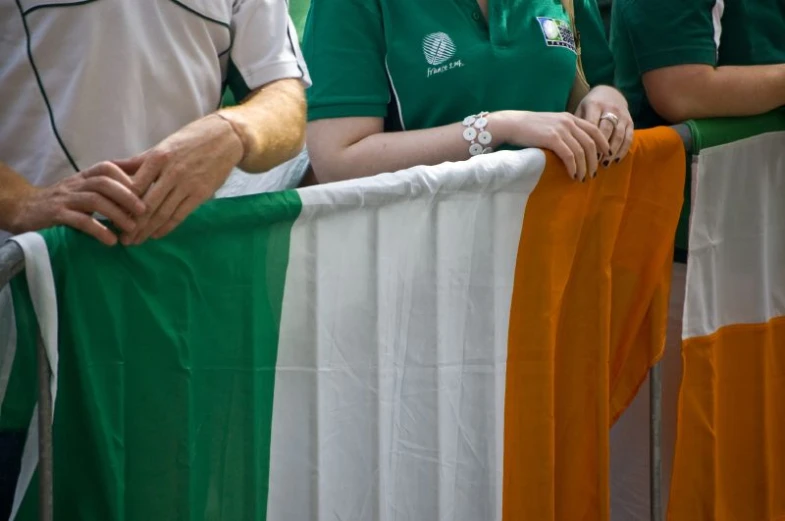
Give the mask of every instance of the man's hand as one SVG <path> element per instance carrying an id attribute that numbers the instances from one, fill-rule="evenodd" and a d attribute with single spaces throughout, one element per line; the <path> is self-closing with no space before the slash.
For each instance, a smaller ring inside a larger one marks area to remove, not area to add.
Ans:
<path id="1" fill-rule="evenodd" d="M 243 144 L 230 123 L 215 115 L 210 115 L 187 125 L 151 149 L 127 162 L 132 167 L 125 172 L 133 176 L 134 186 L 142 196 L 147 209 L 136 221 L 137 227 L 123 234 L 121 240 L 124 245 L 140 244 L 150 237 L 159 238 L 169 233 L 203 202 L 210 198 L 225 181 L 233 168 L 242 158 L 244 153 Z"/>
<path id="2" fill-rule="evenodd" d="M 111 220 L 122 232 L 129 233 L 135 230 L 136 224 L 133 219 L 143 214 L 145 207 L 135 192 L 131 178 L 124 172 L 122 167 L 133 168 L 131 163 L 116 164 L 103 162 L 46 188 L 36 188 L 26 183 L 21 177 L 7 169 L 3 173 L 3 180 L 7 175 L 11 189 L 9 194 L 0 194 L 8 199 L 6 203 L 9 210 L 7 231 L 18 233 L 37 230 L 57 225 L 70 226 L 92 236 L 108 246 L 116 244 L 117 238 L 113 232 L 93 217 L 93 213 L 99 213 Z"/>
<path id="3" fill-rule="evenodd" d="M 204 201 L 210 198 L 225 181 L 234 167 L 239 165 L 245 172 L 265 172 L 297 155 L 303 149 L 306 106 L 302 82 L 298 79 L 282 79 L 268 84 L 254 91 L 238 106 L 227 108 L 189 124 L 146 152 L 130 160 L 134 167 L 126 170 L 127 174 L 133 176 L 135 186 L 143 196 L 147 210 L 138 220 L 135 232 L 123 234 L 121 241 L 126 245 L 141 243 L 150 237 L 161 238 L 170 232 Z"/>

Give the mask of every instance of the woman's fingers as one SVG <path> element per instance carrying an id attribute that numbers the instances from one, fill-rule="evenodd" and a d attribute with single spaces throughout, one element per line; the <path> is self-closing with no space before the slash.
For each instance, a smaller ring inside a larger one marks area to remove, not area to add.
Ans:
<path id="1" fill-rule="evenodd" d="M 622 160 L 628 153 L 630 149 L 634 139 L 634 127 L 630 123 L 624 130 L 624 138 L 621 146 L 619 151 L 614 161 L 618 162 Z"/>
<path id="2" fill-rule="evenodd" d="M 616 131 L 615 133 L 616 128 L 610 120 L 606 118 L 599 121 L 598 127 L 603 136 L 605 137 L 609 144 L 610 155 L 603 153 L 602 157 L 603 165 L 607 167 L 612 159 L 614 154 L 618 151 L 618 148 L 614 148 L 614 138 L 618 137 Z"/>
<path id="3" fill-rule="evenodd" d="M 575 171 L 574 179 L 581 181 L 585 181 L 587 174 L 587 152 L 585 148 L 585 143 L 592 140 L 585 136 L 580 136 L 581 132 L 579 130 L 565 135 L 563 139 L 572 152 L 574 157 L 575 167 L 574 173 Z"/>
<path id="4" fill-rule="evenodd" d="M 575 180 L 576 177 L 577 163 L 573 149 L 564 139 L 558 139 L 548 147 L 548 148 L 554 152 L 564 164 L 568 175 Z"/>
<path id="5" fill-rule="evenodd" d="M 609 156 L 611 152 L 609 142 L 597 125 L 593 125 L 588 121 L 576 118 L 576 121 L 581 130 L 582 130 L 591 137 L 595 144 L 597 152 L 601 155 Z"/>
<path id="6" fill-rule="evenodd" d="M 627 124 L 623 122 L 619 122 L 615 129 L 610 141 L 610 145 L 612 154 L 608 158 L 608 162 L 620 158 L 619 154 L 624 144 L 626 134 Z"/>

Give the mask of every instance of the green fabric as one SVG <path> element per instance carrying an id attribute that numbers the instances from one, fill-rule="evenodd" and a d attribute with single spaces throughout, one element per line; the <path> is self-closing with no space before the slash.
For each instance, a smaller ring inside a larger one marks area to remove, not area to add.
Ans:
<path id="1" fill-rule="evenodd" d="M 704 149 L 725 144 L 770 132 L 785 131 L 785 109 L 781 109 L 760 116 L 744 118 L 718 118 L 687 122 L 693 138 L 693 152 L 698 153 Z"/>
<path id="2" fill-rule="evenodd" d="M 230 59 L 228 63 L 226 83 L 227 89 L 231 93 L 233 100 L 237 103 L 243 101 L 251 92 L 251 90 L 244 78 L 232 60 Z"/>
<path id="3" fill-rule="evenodd" d="M 300 40 L 301 42 L 304 31 L 305 23 L 310 6 L 312 0 L 289 0 L 289 12 L 298 34 Z"/>
<path id="4" fill-rule="evenodd" d="M 254 521 L 266 518 L 272 412 L 279 325 L 291 226 L 302 208 L 295 191 L 212 201 L 198 210 L 165 241 L 151 241 L 139 247 L 104 247 L 93 239 L 63 227 L 43 232 L 51 255 L 59 307 L 60 379 L 54 427 L 54 494 L 57 520 L 101 521 L 198 520 Z M 24 302 L 24 283 L 14 284 L 21 332 L 13 383 L 3 407 L 3 421 L 10 410 L 15 424 L 30 419 L 34 343 L 29 302 Z M 37 489 L 29 488 L 19 520 L 36 520 Z"/>
<path id="5" fill-rule="evenodd" d="M 322 0 L 312 5 L 305 28 L 303 50 L 314 83 L 308 92 L 309 120 L 354 116 L 398 118 L 399 110 L 405 129 L 427 128 L 457 122 L 473 112 L 507 110 L 564 111 L 574 78 L 576 54 L 562 44 L 573 36 L 560 28 L 569 21 L 560 3 L 553 0 L 492 0 L 489 4 L 489 23 L 485 21 L 475 0 L 424 1 L 414 0 Z M 594 0 L 578 0 L 576 8 L 577 25 L 583 40 L 590 80 L 612 82 L 612 63 L 603 32 L 602 22 Z M 545 25 L 537 17 L 552 20 Z"/>
<path id="6" fill-rule="evenodd" d="M 727 0 L 721 22 L 721 37 L 718 51 L 715 42 L 715 27 L 712 15 L 716 0 L 614 0 L 610 37 L 610 44 L 616 58 L 616 83 L 628 99 L 631 112 L 639 129 L 663 124 L 664 120 L 655 113 L 646 97 L 641 77 L 646 72 L 664 67 L 688 64 L 729 65 L 745 65 L 785 63 L 785 4 L 780 0 Z"/>

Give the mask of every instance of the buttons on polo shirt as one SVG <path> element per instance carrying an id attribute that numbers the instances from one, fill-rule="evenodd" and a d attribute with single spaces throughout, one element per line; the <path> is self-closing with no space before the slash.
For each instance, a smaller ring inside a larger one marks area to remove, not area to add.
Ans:
<path id="1" fill-rule="evenodd" d="M 475 11 L 472 15 L 472 19 L 475 21 L 479 21 L 482 19 L 482 15 L 479 11 Z"/>

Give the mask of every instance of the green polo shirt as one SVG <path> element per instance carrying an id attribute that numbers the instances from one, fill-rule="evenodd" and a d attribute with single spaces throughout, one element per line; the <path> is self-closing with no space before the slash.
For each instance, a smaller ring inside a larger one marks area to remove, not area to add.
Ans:
<path id="1" fill-rule="evenodd" d="M 646 96 L 641 77 L 646 72 L 664 67 L 687 64 L 730 65 L 751 65 L 785 63 L 785 1 L 776 0 L 614 0 L 610 36 L 610 41 L 616 62 L 615 76 L 617 85 L 627 98 L 636 127 L 643 128 L 667 124 L 651 107 Z M 690 208 L 690 176 L 685 187 L 685 203 L 677 232 L 676 242 L 678 259 L 684 259 L 688 240 L 688 219 Z"/>
<path id="2" fill-rule="evenodd" d="M 345 117 L 386 117 L 392 128 L 419 129 L 453 123 L 476 112 L 503 110 L 564 111 L 575 74 L 576 55 L 568 18 L 559 0 L 489 0 L 489 14 L 487 23 L 474 0 L 320 0 L 311 4 L 303 39 L 303 51 L 313 82 L 308 94 L 310 120 Z M 595 0 L 576 0 L 576 22 L 581 35 L 585 69 L 591 83 L 612 83 L 613 63 Z"/>
<path id="3" fill-rule="evenodd" d="M 616 62 L 616 83 L 628 99 L 631 113 L 639 129 L 666 123 L 654 111 L 648 103 L 641 79 L 642 75 L 649 71 L 670 66 L 689 64 L 728 65 L 748 65 L 785 63 L 785 1 L 776 0 L 614 0 L 610 39 Z"/>

